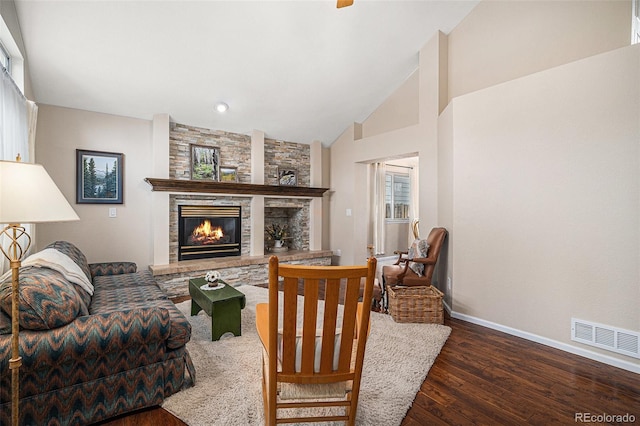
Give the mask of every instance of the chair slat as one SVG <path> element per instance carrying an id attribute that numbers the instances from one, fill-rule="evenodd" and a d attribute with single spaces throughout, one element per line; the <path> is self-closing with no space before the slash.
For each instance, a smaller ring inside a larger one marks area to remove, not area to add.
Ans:
<path id="1" fill-rule="evenodd" d="M 297 325 L 296 319 L 297 315 L 297 298 L 298 280 L 295 278 L 285 278 L 284 283 L 284 290 L 283 303 L 284 307 L 283 320 L 283 328 L 282 337 L 283 341 L 282 358 L 282 373 L 293 373 L 295 370 L 295 352 L 296 354 L 295 344 Z"/>
<path id="2" fill-rule="evenodd" d="M 323 328 L 322 347 L 320 369 L 320 373 L 330 373 L 333 369 L 333 362 L 335 346 L 335 334 L 337 322 L 337 313 L 339 298 L 341 280 L 337 279 L 328 279 L 325 284 L 325 300 L 324 307 Z"/>
<path id="3" fill-rule="evenodd" d="M 343 317 L 342 333 L 340 353 L 339 364 L 338 371 L 344 371 L 350 368 L 352 352 L 352 348 L 355 332 L 357 307 L 359 295 L 360 278 L 348 278 L 345 296 L 345 301 Z"/>
<path id="4" fill-rule="evenodd" d="M 318 279 L 304 279 L 304 309 L 303 328 L 302 347 L 301 372 L 308 374 L 314 372 L 315 344 L 317 318 L 318 300 L 318 290 L 319 284 Z"/>

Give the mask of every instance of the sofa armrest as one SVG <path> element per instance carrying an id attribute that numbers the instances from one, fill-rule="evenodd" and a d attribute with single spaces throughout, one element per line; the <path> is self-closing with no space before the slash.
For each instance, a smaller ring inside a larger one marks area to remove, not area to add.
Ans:
<path id="1" fill-rule="evenodd" d="M 137 267 L 136 263 L 132 262 L 105 262 L 103 263 L 93 263 L 89 264 L 89 267 L 91 274 L 92 279 L 97 276 L 114 275 L 124 274 L 129 273 L 134 273 L 137 271 Z"/>

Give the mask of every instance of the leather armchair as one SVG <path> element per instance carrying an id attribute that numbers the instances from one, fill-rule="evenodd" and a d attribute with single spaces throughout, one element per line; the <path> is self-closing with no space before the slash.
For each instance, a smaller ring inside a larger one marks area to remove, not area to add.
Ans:
<path id="1" fill-rule="evenodd" d="M 410 260 L 407 257 L 408 251 L 397 252 L 399 257 L 395 264 L 384 266 L 382 271 L 383 281 L 383 285 L 388 285 L 393 286 L 397 285 L 410 286 L 430 286 L 435 267 L 443 244 L 447 234 L 446 228 L 433 228 L 426 239 L 429 246 L 427 257 L 421 258 L 414 258 Z M 409 262 L 413 261 L 424 265 L 424 270 L 421 276 L 409 268 Z"/>

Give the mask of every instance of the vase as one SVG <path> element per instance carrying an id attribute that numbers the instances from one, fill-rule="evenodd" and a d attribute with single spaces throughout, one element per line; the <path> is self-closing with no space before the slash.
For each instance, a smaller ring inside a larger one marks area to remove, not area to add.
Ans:
<path id="1" fill-rule="evenodd" d="M 279 248 L 283 247 L 284 243 L 284 241 L 282 240 L 274 240 L 274 246 L 275 248 Z"/>

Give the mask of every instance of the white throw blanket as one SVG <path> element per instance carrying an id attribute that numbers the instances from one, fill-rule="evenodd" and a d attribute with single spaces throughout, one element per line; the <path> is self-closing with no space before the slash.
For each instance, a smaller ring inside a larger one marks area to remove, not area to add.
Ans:
<path id="1" fill-rule="evenodd" d="M 22 261 L 21 266 L 30 266 L 46 268 L 54 270 L 62 274 L 66 280 L 78 285 L 84 289 L 88 294 L 93 295 L 94 288 L 91 282 L 79 266 L 67 255 L 53 248 L 49 248 L 33 254 Z M 0 278 L 0 283 L 12 275 L 10 270 Z"/>

